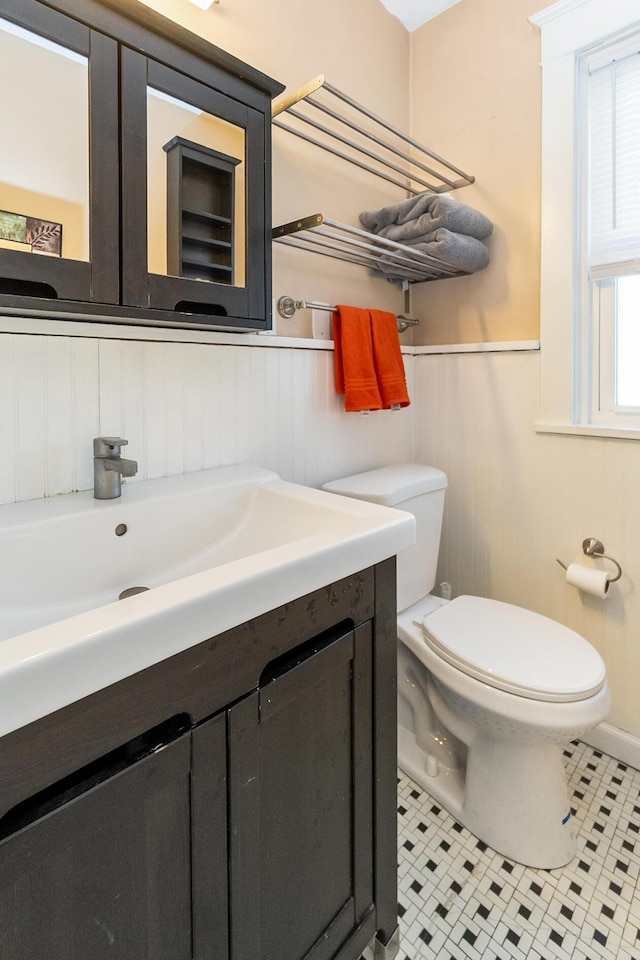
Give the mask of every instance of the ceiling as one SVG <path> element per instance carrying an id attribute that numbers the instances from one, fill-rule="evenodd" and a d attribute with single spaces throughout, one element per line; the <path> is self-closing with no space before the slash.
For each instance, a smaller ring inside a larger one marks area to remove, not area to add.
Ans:
<path id="1" fill-rule="evenodd" d="M 381 0 L 386 9 L 401 21 L 408 31 L 413 31 L 426 22 L 460 1 L 461 0 Z"/>

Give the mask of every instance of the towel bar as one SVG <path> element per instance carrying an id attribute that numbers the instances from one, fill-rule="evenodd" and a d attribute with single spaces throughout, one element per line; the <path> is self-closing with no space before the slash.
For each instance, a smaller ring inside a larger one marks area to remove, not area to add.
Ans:
<path id="1" fill-rule="evenodd" d="M 277 302 L 277 310 L 279 315 L 285 319 L 291 319 L 299 309 L 313 309 L 331 312 L 335 312 L 338 308 L 334 305 L 302 300 L 296 300 L 286 295 L 280 297 Z M 419 320 L 398 315 L 397 318 L 398 329 L 399 333 L 404 332 L 408 327 L 419 325 Z"/>

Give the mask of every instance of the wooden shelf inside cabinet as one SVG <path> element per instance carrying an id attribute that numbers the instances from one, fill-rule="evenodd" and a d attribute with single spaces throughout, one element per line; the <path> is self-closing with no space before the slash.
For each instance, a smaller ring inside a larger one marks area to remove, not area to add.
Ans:
<path id="1" fill-rule="evenodd" d="M 320 213 L 273 228 L 272 239 L 281 243 L 369 268 L 378 272 L 390 280 L 418 282 L 468 275 L 457 267 L 432 257 L 414 248 L 325 217 Z"/>
<path id="2" fill-rule="evenodd" d="M 221 225 L 231 225 L 233 220 L 229 217 L 225 217 L 200 210 L 198 211 L 184 208 L 182 211 L 183 220 L 187 221 L 192 220 L 196 222 L 211 223 L 217 223 Z"/>
<path id="3" fill-rule="evenodd" d="M 213 280 L 219 283 L 232 284 L 234 271 L 233 248 L 234 237 L 233 220 L 235 197 L 235 169 L 241 160 L 180 137 L 175 137 L 163 147 L 167 154 L 167 267 L 171 275 L 193 279 Z"/>

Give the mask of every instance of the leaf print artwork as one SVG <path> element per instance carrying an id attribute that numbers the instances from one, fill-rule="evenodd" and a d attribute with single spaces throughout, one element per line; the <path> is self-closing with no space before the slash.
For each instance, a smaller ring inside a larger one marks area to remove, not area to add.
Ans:
<path id="1" fill-rule="evenodd" d="M 46 253 L 61 256 L 62 234 L 62 224 L 36 219 L 29 217 L 27 219 L 27 229 L 26 242 L 31 244 L 32 251 L 36 253 Z"/>
<path id="2" fill-rule="evenodd" d="M 62 248 L 62 224 L 2 210 L 0 210 L 0 239 L 17 243 L 22 243 L 30 246 L 31 252 L 45 254 L 52 256 L 61 256 Z"/>

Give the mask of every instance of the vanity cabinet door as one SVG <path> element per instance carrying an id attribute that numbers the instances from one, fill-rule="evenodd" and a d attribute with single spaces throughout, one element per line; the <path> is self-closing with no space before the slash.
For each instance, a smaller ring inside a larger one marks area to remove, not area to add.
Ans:
<path id="1" fill-rule="evenodd" d="M 6 960 L 191 960 L 190 735 L 186 734 L 115 774 L 92 769 L 86 784 L 73 784 L 73 798 L 56 807 L 56 797 L 46 796 L 43 809 L 54 808 L 0 841 L 0 955 Z M 64 782 L 63 795 L 71 788 Z"/>
<path id="2" fill-rule="evenodd" d="M 325 960 L 338 954 L 342 945 L 358 931 L 349 955 L 357 956 L 375 932 L 372 902 L 371 628 L 368 622 L 354 631 L 341 629 L 323 635 L 266 669 L 257 692 L 234 706 L 229 713 L 231 960 L 300 960 L 304 957 Z"/>
<path id="3" fill-rule="evenodd" d="M 45 308 L 54 301 L 118 304 L 119 298 L 119 191 L 118 42 L 34 0 L 0 0 L 0 124 L 4 144 L 0 156 L 0 306 L 6 311 L 15 305 Z"/>

